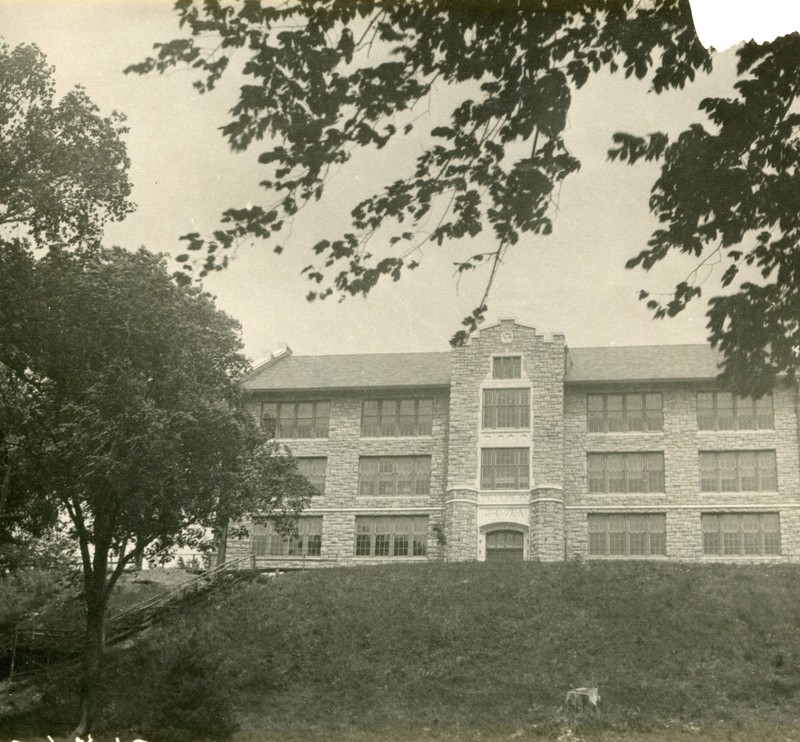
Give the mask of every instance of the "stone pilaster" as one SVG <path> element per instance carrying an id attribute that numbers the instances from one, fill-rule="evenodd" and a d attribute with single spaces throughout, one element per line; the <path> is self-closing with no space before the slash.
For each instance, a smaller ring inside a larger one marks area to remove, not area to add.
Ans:
<path id="1" fill-rule="evenodd" d="M 477 494 L 474 490 L 462 489 L 447 490 L 445 504 L 445 515 L 446 557 L 447 561 L 473 561 L 477 559 Z"/>
<path id="2" fill-rule="evenodd" d="M 562 488 L 545 486 L 531 490 L 530 539 L 529 560 L 558 561 L 565 559 L 565 514 Z"/>

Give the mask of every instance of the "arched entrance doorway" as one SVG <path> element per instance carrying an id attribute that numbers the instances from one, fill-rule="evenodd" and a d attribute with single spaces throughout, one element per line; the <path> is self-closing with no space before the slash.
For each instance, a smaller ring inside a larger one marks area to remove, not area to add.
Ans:
<path id="1" fill-rule="evenodd" d="M 522 561 L 524 558 L 524 533 L 520 531 L 507 529 L 488 531 L 486 537 L 485 557 L 486 561 Z"/>

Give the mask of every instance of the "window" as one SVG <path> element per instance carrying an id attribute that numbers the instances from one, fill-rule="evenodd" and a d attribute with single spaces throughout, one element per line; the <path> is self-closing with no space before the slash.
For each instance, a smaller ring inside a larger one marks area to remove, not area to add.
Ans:
<path id="1" fill-rule="evenodd" d="M 367 557 L 399 557 L 426 556 L 428 523 L 428 516 L 404 516 L 362 517 L 358 516 L 356 522 L 355 555 Z"/>
<path id="2" fill-rule="evenodd" d="M 646 394 L 617 394 L 587 395 L 587 419 L 589 432 L 650 432 L 663 430 L 663 402 L 661 393 L 648 393 Z"/>
<path id="3" fill-rule="evenodd" d="M 432 430 L 433 399 L 413 399 L 391 400 L 384 400 L 367 400 L 363 401 L 361 435 L 367 437 L 429 436 Z"/>
<path id="4" fill-rule="evenodd" d="M 316 402 L 262 402 L 261 417 L 261 423 L 264 430 L 269 434 L 279 439 L 306 438 L 327 438 L 329 429 L 330 401 L 318 401 Z"/>
<path id="5" fill-rule="evenodd" d="M 768 491 L 777 491 L 776 451 L 714 451 L 712 452 L 700 452 L 699 460 L 701 491 L 706 492 Z"/>
<path id="6" fill-rule="evenodd" d="M 257 556 L 292 557 L 315 557 L 321 555 L 322 531 L 322 516 L 317 517 L 300 517 L 297 522 L 297 536 L 290 537 L 283 535 L 275 528 L 275 524 L 269 520 L 257 521 L 253 523 L 251 541 L 253 554 Z"/>
<path id="7" fill-rule="evenodd" d="M 299 457 L 296 459 L 300 473 L 316 488 L 320 496 L 325 494 L 325 490 L 327 459 L 323 457 Z"/>
<path id="8" fill-rule="evenodd" d="M 698 392 L 697 397 L 697 422 L 699 430 L 729 430 L 774 429 L 773 403 L 772 395 L 767 394 L 756 400 L 752 398 L 735 396 L 729 392 Z"/>
<path id="9" fill-rule="evenodd" d="M 663 452 L 651 453 L 597 453 L 587 454 L 588 493 L 637 493 L 664 492 L 664 461 Z"/>
<path id="10" fill-rule="evenodd" d="M 530 389 L 486 389 L 483 394 L 483 427 L 488 429 L 503 428 L 530 428 Z"/>
<path id="11" fill-rule="evenodd" d="M 493 358 L 493 379 L 517 379 L 521 378 L 521 356 L 500 356 Z"/>
<path id="12" fill-rule="evenodd" d="M 780 522 L 778 513 L 703 513 L 701 517 L 703 537 L 703 551 L 704 555 L 737 556 L 760 555 L 777 555 L 781 554 Z"/>
<path id="13" fill-rule="evenodd" d="M 666 555 L 666 515 L 660 514 L 588 514 L 589 554 L 593 556 L 624 556 L 628 557 Z"/>
<path id="14" fill-rule="evenodd" d="M 496 490 L 513 490 L 529 488 L 529 462 L 530 456 L 528 448 L 486 448 L 481 450 L 481 488 Z"/>
<path id="15" fill-rule="evenodd" d="M 359 496 L 401 496 L 428 495 L 430 491 L 430 456 L 386 456 L 384 457 L 360 457 L 359 462 Z"/>

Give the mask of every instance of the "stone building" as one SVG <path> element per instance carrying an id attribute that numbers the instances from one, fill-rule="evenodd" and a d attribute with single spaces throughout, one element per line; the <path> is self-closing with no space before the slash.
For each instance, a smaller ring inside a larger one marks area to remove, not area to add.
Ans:
<path id="1" fill-rule="evenodd" d="M 320 491 L 298 521 L 298 537 L 286 540 L 272 530 L 269 520 L 254 518 L 249 539 L 228 542 L 227 559 L 252 553 L 261 567 L 441 560 L 669 559 L 687 561 L 800 561 L 800 493 L 797 388 L 784 380 L 762 399 L 738 398 L 717 384 L 719 354 L 705 345 L 588 348 L 567 348 L 563 335 L 545 336 L 510 319 L 477 332 L 466 346 L 439 353 L 293 357 L 290 350 L 257 367 L 244 383 L 252 413 L 279 439 L 288 444 L 302 471 Z"/>

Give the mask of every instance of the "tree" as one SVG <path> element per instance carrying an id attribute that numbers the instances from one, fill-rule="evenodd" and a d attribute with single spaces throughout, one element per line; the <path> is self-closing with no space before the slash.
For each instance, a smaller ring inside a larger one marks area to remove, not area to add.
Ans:
<path id="1" fill-rule="evenodd" d="M 208 529 L 253 511 L 276 517 L 286 529 L 314 491 L 289 455 L 274 442 L 267 442 L 242 403 L 238 380 L 248 366 L 241 354 L 237 323 L 215 308 L 212 298 L 194 286 L 180 285 L 166 273 L 165 260 L 142 249 L 133 254 L 119 248 L 53 252 L 37 260 L 22 245 L 4 252 L 25 265 L 25 279 L 17 294 L 28 319 L 24 335 L 7 334 L 0 345 L 25 354 L 29 381 L 40 397 L 34 414 L 19 431 L 20 485 L 32 502 L 41 501 L 68 513 L 81 555 L 87 620 L 78 735 L 90 731 L 94 719 L 103 650 L 104 620 L 108 599 L 125 566 L 146 550 L 151 559 L 165 555 L 178 546 L 195 546 Z"/>
<path id="2" fill-rule="evenodd" d="M 388 0 L 298 0 L 282 6 L 179 0 L 175 8 L 190 37 L 156 45 L 157 54 L 128 69 L 142 74 L 188 64 L 203 76 L 194 84 L 202 91 L 212 88 L 233 61 L 247 79 L 223 132 L 235 151 L 273 140 L 258 160 L 274 170 L 263 182 L 270 205 L 226 210 L 214 235 L 186 234 L 187 253 L 181 258 L 190 270 L 192 253 L 204 255 L 201 274 L 225 266 L 229 249 L 244 239 L 273 239 L 305 202 L 322 197 L 330 168 L 346 162 L 357 147 L 382 147 L 417 124 L 414 106 L 443 86 L 464 89 L 463 101 L 451 111 L 449 124 L 431 129 L 432 144 L 417 158 L 415 170 L 352 208 L 350 231 L 315 244 L 316 262 L 304 270 L 316 285 L 309 299 L 367 293 L 383 276 L 398 280 L 404 270 L 418 267 L 423 246 L 492 230 L 494 248 L 458 259 L 457 272 L 491 265 L 485 293 L 452 342 L 461 344 L 483 319 L 493 278 L 507 251 L 523 233 L 549 234 L 557 185 L 581 165 L 566 149 L 562 135 L 573 92 L 601 69 L 649 80 L 655 93 L 686 85 L 698 71 L 710 72 L 711 59 L 696 37 L 687 1 L 500 0 L 473 2 L 450 0 L 398 3 Z M 794 182 L 797 159 L 797 137 L 791 103 L 796 92 L 796 39 L 759 46 L 750 44 L 741 49 L 737 97 L 702 103 L 718 133 L 692 127 L 670 146 L 661 134 L 645 139 L 618 134 L 609 156 L 629 160 L 665 156 L 664 170 L 654 189 L 650 207 L 666 226 L 654 234 L 649 248 L 627 265 L 649 267 L 675 248 L 704 260 L 716 254 L 714 229 L 728 260 L 759 266 L 762 282 L 744 282 L 738 292 L 710 300 L 709 340 L 724 352 L 726 379 L 743 392 L 763 390 L 779 372 L 792 372 L 797 356 L 797 303 L 792 256 L 796 251 Z M 658 316 L 672 316 L 703 289 L 688 279 L 665 306 L 642 293 Z M 723 273 L 724 288 L 736 278 L 736 266 Z M 425 217 L 437 224 L 430 233 L 420 231 Z"/>
<path id="3" fill-rule="evenodd" d="M 23 338 L 28 324 L 27 303 L 18 295 L 29 276 L 29 255 L 19 247 L 27 241 L 40 248 L 53 251 L 98 242 L 107 221 L 121 219 L 134 208 L 129 199 L 131 188 L 127 173 L 129 162 L 123 137 L 126 131 L 123 116 L 115 112 L 103 118 L 81 88 L 75 88 L 56 102 L 54 72 L 37 46 L 24 44 L 12 49 L 0 39 L 0 260 L 0 314 L 6 324 L 2 329 L 3 347 L 0 356 L 0 543 L 12 543 L 23 534 L 36 535 L 53 523 L 57 512 L 45 502 L 30 503 L 17 485 L 20 473 L 18 429 L 35 414 L 40 394 L 27 375 L 28 361 L 21 349 L 7 343 L 11 333 Z"/>
<path id="4" fill-rule="evenodd" d="M 725 354 L 723 378 L 742 393 L 760 395 L 769 390 L 780 373 L 794 377 L 800 350 L 800 118 L 795 100 L 800 89 L 800 35 L 796 33 L 765 44 L 746 43 L 739 51 L 737 96 L 708 98 L 699 104 L 711 123 L 710 131 L 700 124 L 692 125 L 671 143 L 663 132 L 643 137 L 619 134 L 609 156 L 633 163 L 641 159 L 663 161 L 661 175 L 653 186 L 650 207 L 663 226 L 652 235 L 647 248 L 628 262 L 628 267 L 650 268 L 674 250 L 701 258 L 701 265 L 713 260 L 724 264 L 721 286 L 730 287 L 742 272 L 746 278 L 733 292 L 710 298 L 708 311 L 710 339 Z M 674 316 L 704 290 L 696 271 L 677 286 L 669 300 L 653 299 L 643 290 L 642 295 L 657 317 Z"/>
<path id="5" fill-rule="evenodd" d="M 18 227 L 38 243 L 49 247 L 91 242 L 99 238 L 105 221 L 121 219 L 134 208 L 129 199 L 131 188 L 127 175 L 129 162 L 122 136 L 126 131 L 123 116 L 116 112 L 104 118 L 82 88 L 76 87 L 56 102 L 53 69 L 36 45 L 20 45 L 12 50 L 0 38 L 0 225 L 8 236 L 11 227 Z"/>
<path id="6" fill-rule="evenodd" d="M 19 376 L 0 359 L 0 462 L 2 469 L 0 484 L 0 569 L 9 568 L 22 558 L 22 553 L 29 551 L 31 546 L 28 542 L 33 539 L 40 540 L 45 533 L 56 526 L 58 513 L 50 504 L 42 500 L 30 501 L 20 484 L 24 459 L 20 450 L 23 429 L 38 412 L 37 408 L 40 397 L 25 364 L 19 366 Z M 9 319 L 9 313 L 4 310 L 8 304 L 13 303 L 15 274 L 10 272 L 4 250 L 0 250 L 0 316 Z M 7 334 L 9 327 L 0 327 L 0 337 Z M 0 352 L 0 358 L 12 356 L 11 352 Z"/>

